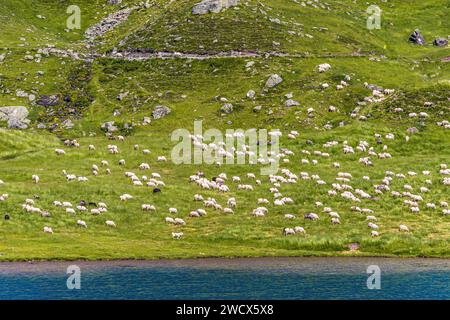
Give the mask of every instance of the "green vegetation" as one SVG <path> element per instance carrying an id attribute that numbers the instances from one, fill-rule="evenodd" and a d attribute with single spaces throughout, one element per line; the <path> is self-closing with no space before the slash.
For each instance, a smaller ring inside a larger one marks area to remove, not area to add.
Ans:
<path id="1" fill-rule="evenodd" d="M 366 2 L 339 0 L 322 1 L 329 9 L 305 7 L 293 1 L 265 0 L 243 0 L 238 6 L 216 14 L 193 16 L 190 12 L 197 0 L 169 1 L 153 0 L 148 8 L 135 10 L 127 21 L 95 41 L 94 48 L 82 40 L 85 29 L 120 8 L 101 1 L 77 0 L 82 11 L 82 30 L 65 32 L 66 9 L 71 1 L 49 0 L 6 0 L 0 3 L 0 55 L 5 54 L 4 62 L 0 62 L 0 106 L 28 106 L 31 123 L 28 130 L 8 130 L 4 121 L 0 125 L 0 194 L 9 194 L 8 200 L 0 202 L 0 261 L 43 259 L 144 259 L 201 257 L 333 255 L 450 257 L 450 216 L 442 214 L 442 208 L 426 209 L 425 203 L 450 202 L 449 186 L 444 186 L 438 170 L 441 163 L 450 164 L 450 132 L 436 123 L 450 118 L 450 63 L 442 60 L 450 55 L 449 47 L 433 47 L 430 42 L 437 37 L 447 38 L 450 24 L 446 16 L 450 6 L 447 0 L 373 2 L 383 9 L 381 30 L 366 30 Z M 281 207 L 267 205 L 269 212 L 263 219 L 250 216 L 260 197 L 272 200 L 268 178 L 259 176 L 259 166 L 174 165 L 169 159 L 173 145 L 170 136 L 174 129 L 185 128 L 192 131 L 194 120 L 203 120 L 203 128 L 234 129 L 262 128 L 282 130 L 281 147 L 294 151 L 289 162 L 280 165 L 298 175 L 303 171 L 320 176 L 328 184 L 320 187 L 314 180 L 301 180 L 296 184 L 284 184 L 279 188 L 283 196 L 294 198 L 294 204 Z M 410 184 L 417 195 L 427 179 L 434 181 L 420 204 L 420 214 L 412 214 L 401 198 L 394 198 L 387 191 L 375 200 L 363 200 L 359 207 L 373 209 L 381 236 L 371 238 L 365 215 L 349 210 L 353 203 L 339 196 L 331 197 L 326 194 L 339 171 L 353 174 L 352 187 L 374 194 L 373 184 L 380 184 L 387 170 L 397 173 L 418 172 L 417 176 L 393 180 L 389 188 L 402 192 L 404 184 Z M 35 55 L 49 44 L 83 53 L 111 53 L 113 49 L 150 52 L 164 51 L 203 54 L 235 51 L 258 52 L 260 57 L 129 61 L 101 57 L 88 62 L 50 55 Z M 230 193 L 203 190 L 188 181 L 188 177 L 202 170 L 209 179 L 223 172 L 241 177 L 244 183 L 255 183 L 245 177 L 248 172 L 254 172 L 263 183 L 252 192 L 237 190 L 237 184 L 229 181 Z M 214 198 L 224 206 L 228 197 L 236 197 L 238 205 L 233 215 L 209 209 L 206 217 L 188 219 L 188 212 L 204 206 L 192 200 L 195 193 Z M 355 147 L 361 139 L 367 141 L 378 154 L 386 143 L 392 159 L 371 158 L 375 165 L 368 167 L 357 162 L 367 153 L 342 154 L 342 141 Z M 82 201 L 108 203 L 108 212 L 98 216 L 83 212 L 73 216 L 52 205 L 53 200 L 70 201 L 75 205 Z M 152 188 L 132 186 L 124 171 L 133 171 L 139 176 L 158 172 L 165 183 L 161 193 L 153 194 Z M 396 90 L 382 102 L 361 102 L 373 93 L 363 83 Z M 27 97 L 17 97 L 17 89 L 36 96 L 57 95 L 60 102 L 55 106 L 41 106 Z M 125 137 L 123 142 L 108 140 L 100 124 L 113 120 Z M 150 117 L 156 104 L 171 107 L 171 115 L 142 126 L 143 117 Z M 35 197 L 36 206 L 52 213 L 50 218 L 24 212 L 21 207 L 25 199 Z M 175 207 L 188 225 L 177 227 L 164 223 L 169 207 Z M 328 216 L 314 205 L 319 200 L 341 215 L 341 225 L 332 225 Z M 421 30 L 429 45 L 422 47 L 407 43 L 408 36 L 416 27 Z M 279 74 L 285 81 L 268 91 L 263 86 L 270 74 Z M 307 235 L 282 236 L 282 228 L 298 226 L 306 228 Z M 98 177 L 91 174 L 91 166 L 109 160 L 111 175 L 101 166 Z M 88 177 L 88 182 L 66 181 L 61 171 Z M 222 97 L 235 106 L 232 114 L 221 115 Z M 330 158 L 304 155 L 301 150 L 329 152 Z M 288 108 L 284 106 L 288 92 L 301 105 Z M 315 222 L 304 220 L 303 214 L 317 212 L 322 218 Z M 64 147 L 63 139 L 77 139 L 81 148 Z M 121 152 L 117 155 L 108 154 L 107 144 L 116 144 Z M 157 212 L 141 211 L 142 203 L 155 204 Z M 331 70 L 318 74 L 316 66 L 329 62 Z M 408 117 L 409 112 L 427 112 L 428 118 Z M 332 140 L 340 141 L 338 146 L 325 149 L 321 145 Z M 316 166 L 300 164 L 302 158 L 320 161 Z M 290 129 L 301 133 L 295 141 L 287 138 Z M 406 143 L 407 129 L 412 127 L 419 129 Z M 135 198 L 123 203 L 118 197 L 126 192 Z M 143 162 L 150 163 L 151 171 L 141 171 L 137 167 Z M 73 129 L 64 129 L 61 124 L 69 118 L 74 124 Z M 402 223 L 411 229 L 411 233 L 400 233 L 397 228 Z M 347 76 L 351 77 L 345 89 L 335 89 Z M 173 240 L 170 232 L 184 232 L 182 240 Z M 43 234 L 43 226 L 53 227 L 54 235 Z M 105 220 L 113 220 L 118 228 L 106 228 Z M 87 230 L 76 225 L 78 218 L 87 222 Z M 245 97 L 249 89 L 257 92 L 254 100 Z M 359 250 L 349 251 L 349 243 L 360 243 Z M 54 148 L 63 148 L 67 154 L 57 157 Z M 287 212 L 298 216 L 294 221 L 283 218 Z M 30 179 L 34 173 L 42 180 L 37 185 Z M 169 162 L 156 162 L 159 155 L 167 156 Z M 383 144 L 377 146 L 376 133 L 383 136 Z M 356 118 L 349 116 L 358 105 L 360 110 Z M 153 151 L 149 156 L 141 154 L 144 147 Z M 395 140 L 384 139 L 389 132 L 395 135 Z M 337 107 L 338 112 L 327 112 L 330 105 Z M 308 115 L 307 108 L 314 108 L 314 118 Z M 118 166 L 119 159 L 126 159 L 126 166 Z M 420 174 L 424 170 L 431 170 L 431 177 Z M 332 168 L 333 161 L 340 163 L 341 168 Z M 140 1 L 122 1 L 130 6 Z M 90 144 L 95 145 L 96 151 L 87 150 Z M 32 54 L 33 62 L 24 58 Z M 48 129 L 37 129 L 39 123 Z M 279 19 L 281 24 L 269 20 Z"/>

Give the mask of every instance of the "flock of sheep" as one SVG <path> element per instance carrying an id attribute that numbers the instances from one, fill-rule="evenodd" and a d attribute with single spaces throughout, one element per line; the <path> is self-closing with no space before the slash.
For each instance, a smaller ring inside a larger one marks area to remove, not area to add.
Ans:
<path id="1" fill-rule="evenodd" d="M 189 183 L 197 185 L 198 191 L 191 198 L 200 204 L 198 209 L 188 212 L 186 219 L 207 217 L 207 210 L 213 210 L 227 214 L 234 214 L 238 204 L 235 197 L 229 197 L 223 205 L 210 196 L 206 198 L 199 193 L 200 190 L 211 190 L 223 194 L 230 193 L 233 188 L 237 192 L 253 192 L 257 188 L 264 188 L 263 183 L 266 179 L 270 184 L 265 198 L 258 198 L 254 208 L 249 214 L 255 218 L 268 216 L 270 206 L 285 208 L 288 212 L 283 216 L 288 221 L 296 221 L 297 215 L 289 212 L 289 205 L 294 204 L 295 200 L 282 194 L 283 185 L 297 184 L 302 180 L 308 180 L 320 186 L 328 187 L 325 199 L 340 197 L 349 203 L 349 211 L 360 213 L 367 222 L 367 226 L 372 237 L 380 236 L 379 220 L 374 211 L 361 205 L 364 200 L 371 200 L 380 195 L 389 194 L 394 198 L 401 198 L 412 214 L 419 214 L 421 210 L 437 210 L 441 208 L 443 215 L 450 215 L 450 210 L 447 201 L 436 203 L 425 201 L 426 196 L 435 183 L 430 177 L 434 176 L 445 186 L 450 186 L 450 169 L 443 163 L 438 169 L 419 172 L 409 171 L 405 173 L 386 171 L 383 179 L 373 182 L 371 191 L 365 191 L 352 186 L 354 179 L 350 172 L 338 172 L 334 181 L 326 181 L 316 174 L 304 171 L 297 174 L 286 168 L 280 169 L 279 174 L 257 177 L 254 173 L 248 172 L 245 177 L 235 176 L 228 177 L 227 173 L 223 172 L 214 177 L 209 178 L 201 171 L 188 177 Z M 340 146 L 344 155 L 359 153 L 360 157 L 358 162 L 365 166 L 373 166 L 372 158 L 385 159 L 393 157 L 387 152 L 388 146 L 384 145 L 379 152 L 365 140 L 353 146 L 346 142 L 328 141 L 315 151 L 301 150 L 300 156 L 285 148 L 278 154 L 269 154 L 272 160 L 280 160 L 284 163 L 299 162 L 303 167 L 312 169 L 323 159 L 331 158 L 329 149 Z M 152 187 L 154 193 L 160 192 L 165 185 L 158 173 L 154 172 L 144 175 L 151 167 L 148 163 L 144 162 L 135 168 L 140 171 L 139 175 L 130 171 L 124 171 L 123 174 L 133 187 Z M 109 210 L 105 202 L 93 203 L 80 202 L 76 205 L 66 201 L 54 200 L 53 204 L 55 208 L 60 208 L 70 215 L 76 217 L 78 213 L 89 213 L 95 216 L 100 216 Z M 344 212 L 338 212 L 325 204 L 323 200 L 314 202 L 317 211 L 304 214 L 302 219 L 314 221 L 326 218 L 334 225 L 345 223 Z M 394 191 L 391 183 L 418 175 L 426 177 L 424 184 L 415 190 L 409 183 Z M 178 208 L 170 207 L 167 211 L 170 215 L 164 218 L 167 224 L 175 226 L 185 226 L 188 222 L 179 216 Z M 44 217 L 50 217 L 51 213 L 36 206 L 34 199 L 26 199 L 22 206 L 24 212 L 38 214 Z M 297 225 L 283 228 L 282 234 L 286 236 L 308 233 L 305 227 Z M 96 177 L 100 171 L 99 166 L 104 167 L 106 174 L 111 174 L 110 163 L 106 160 L 102 160 L 99 165 L 95 164 L 90 165 L 91 174 Z M 64 170 L 61 172 L 67 181 L 90 182 L 87 176 L 77 176 Z M 107 145 L 107 151 L 113 155 L 121 154 L 118 145 Z M 144 203 L 141 206 L 142 211 L 157 211 L 156 205 Z M 76 140 L 68 140 L 63 143 L 68 147 L 82 148 Z M 124 203 L 135 198 L 130 193 L 120 195 L 120 200 Z M 194 141 L 203 148 L 212 146 L 202 142 L 204 138 L 198 135 Z M 81 228 L 89 228 L 84 220 L 74 218 L 74 223 Z M 401 223 L 398 227 L 399 232 L 411 232 L 410 227 Z M 295 130 L 287 133 L 288 139 L 297 139 L 298 134 Z M 171 233 L 174 239 L 181 239 L 184 234 L 180 231 Z M 115 228 L 117 224 L 111 220 L 105 220 L 105 226 Z M 231 156 L 249 149 L 245 144 L 241 150 L 233 150 Z M 57 156 L 64 156 L 67 152 L 63 149 L 55 149 Z M 53 228 L 47 225 L 42 229 L 46 233 L 54 233 Z M 30 177 L 37 185 L 42 180 L 35 174 Z M 126 159 L 116 159 L 119 168 L 125 165 Z M 331 162 L 331 168 L 340 169 L 340 162 Z M 394 134 L 388 134 L 383 137 L 388 141 L 395 139 Z M 0 196 L 0 201 L 7 201 L 9 197 L 7 193 Z M 158 156 L 156 161 L 168 161 L 164 156 Z M 88 145 L 89 152 L 95 152 L 95 146 Z M 362 176 L 363 181 L 372 181 L 369 176 Z M 145 156 L 151 153 L 147 148 L 142 151 Z M 119 136 L 117 141 L 124 141 L 125 137 Z M 381 139 L 382 135 L 376 134 L 375 139 Z M 139 150 L 139 145 L 134 145 L 134 150 Z M 91 204 L 95 208 L 88 209 Z M 5 184 L 0 179 L 0 185 Z M 241 182 L 245 179 L 246 183 Z"/>

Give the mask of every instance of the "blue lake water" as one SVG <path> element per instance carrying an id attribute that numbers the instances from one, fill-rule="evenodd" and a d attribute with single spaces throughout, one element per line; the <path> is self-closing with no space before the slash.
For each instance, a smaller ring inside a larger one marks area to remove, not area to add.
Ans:
<path id="1" fill-rule="evenodd" d="M 267 259 L 214 259 L 135 262 L 126 261 L 112 262 L 88 262 L 0 263 L 0 299 L 174 299 L 324 299 L 450 299 L 450 260 L 426 259 L 332 258 L 269 258 Z M 69 276 L 66 272 L 69 265 L 76 265 L 81 268 L 80 289 L 68 289 L 66 282 Z M 380 289 L 368 289 L 367 284 L 368 275 L 367 268 L 370 264 L 380 267 Z"/>

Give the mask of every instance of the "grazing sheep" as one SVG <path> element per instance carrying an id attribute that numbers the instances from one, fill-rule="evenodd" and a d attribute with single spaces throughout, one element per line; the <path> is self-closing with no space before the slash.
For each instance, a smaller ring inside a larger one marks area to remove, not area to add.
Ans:
<path id="1" fill-rule="evenodd" d="M 420 211 L 419 207 L 411 207 L 410 209 L 412 213 L 419 213 Z"/>
<path id="2" fill-rule="evenodd" d="M 114 227 L 115 229 L 116 225 L 115 222 L 110 220 L 108 220 L 105 222 L 107 226 L 112 227 Z"/>
<path id="3" fill-rule="evenodd" d="M 379 226 L 371 222 L 369 222 L 368 225 L 368 227 L 375 230 L 379 229 Z"/>
<path id="4" fill-rule="evenodd" d="M 297 226 L 294 228 L 294 232 L 297 234 L 298 233 L 306 234 L 306 232 L 304 228 L 299 226 Z"/>
<path id="5" fill-rule="evenodd" d="M 51 215 L 48 211 L 45 211 L 41 212 L 41 217 L 47 218 L 52 216 Z"/>
<path id="6" fill-rule="evenodd" d="M 224 208 L 223 211 L 223 213 L 228 214 L 232 214 L 235 212 L 230 208 Z"/>
<path id="7" fill-rule="evenodd" d="M 76 209 L 83 212 L 87 211 L 87 208 L 85 206 L 81 206 L 79 205 L 75 208 L 78 208 Z"/>
<path id="8" fill-rule="evenodd" d="M 204 201 L 204 199 L 202 195 L 196 194 L 194 196 L 194 201 Z"/>
<path id="9" fill-rule="evenodd" d="M 50 227 L 45 226 L 43 230 L 45 232 L 43 233 L 48 233 L 53 234 L 53 229 Z"/>
<path id="10" fill-rule="evenodd" d="M 175 218 L 174 220 L 174 224 L 177 225 L 186 225 L 186 223 L 183 219 L 179 218 Z"/>
<path id="11" fill-rule="evenodd" d="M 330 217 L 338 219 L 340 218 L 339 214 L 336 212 L 330 212 L 328 213 Z"/>
<path id="12" fill-rule="evenodd" d="M 292 219 L 296 218 L 296 216 L 292 214 L 285 214 L 285 216 L 284 217 L 288 219 Z"/>
<path id="13" fill-rule="evenodd" d="M 177 232 L 179 233 L 173 232 L 172 231 L 172 236 L 173 238 L 178 240 L 182 238 L 184 234 L 182 233 L 184 232 Z"/>
<path id="14" fill-rule="evenodd" d="M 40 178 L 39 177 L 38 175 L 32 175 L 32 179 L 36 184 L 39 183 Z"/>
<path id="15" fill-rule="evenodd" d="M 85 221 L 81 220 L 77 220 L 77 225 L 84 228 L 87 228 L 87 225 Z"/>
<path id="16" fill-rule="evenodd" d="M 404 232 L 408 232 L 410 231 L 408 227 L 405 225 L 400 225 L 399 227 L 399 231 Z"/>
<path id="17" fill-rule="evenodd" d="M 331 221 L 332 224 L 341 224 L 340 219 L 338 218 L 332 218 Z"/>
<path id="18" fill-rule="evenodd" d="M 371 231 L 371 236 L 374 237 L 378 237 L 379 236 L 379 232 L 374 230 Z"/>
<path id="19" fill-rule="evenodd" d="M 177 209 L 175 208 L 169 208 L 169 213 L 174 214 L 178 213 Z"/>
<path id="20" fill-rule="evenodd" d="M 65 212 L 66 210 L 66 214 L 67 213 L 75 215 L 76 213 L 74 209 L 72 208 L 66 208 Z"/>
<path id="21" fill-rule="evenodd" d="M 315 221 L 319 219 L 319 216 L 317 214 L 313 213 L 309 213 L 305 215 L 304 218 L 305 219 Z"/>
<path id="22" fill-rule="evenodd" d="M 196 217 L 200 217 L 200 214 L 196 211 L 192 211 L 189 213 L 189 217 L 191 218 Z"/>
<path id="23" fill-rule="evenodd" d="M 120 200 L 122 201 L 126 201 L 134 198 L 132 197 L 134 196 L 132 196 L 128 194 L 124 194 L 120 196 Z"/>
<path id="24" fill-rule="evenodd" d="M 175 223 L 175 220 L 171 217 L 166 217 L 165 220 L 165 222 L 173 224 Z"/>
<path id="25" fill-rule="evenodd" d="M 295 235 L 295 230 L 291 228 L 284 228 L 283 231 L 283 235 L 286 236 L 291 235 Z"/>
<path id="26" fill-rule="evenodd" d="M 65 153 L 66 152 L 62 149 L 55 149 L 55 153 L 58 155 L 64 155 Z"/>

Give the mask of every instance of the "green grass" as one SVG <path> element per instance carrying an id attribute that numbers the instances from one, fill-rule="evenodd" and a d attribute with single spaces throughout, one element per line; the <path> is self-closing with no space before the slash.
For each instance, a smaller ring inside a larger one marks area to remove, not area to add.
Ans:
<path id="1" fill-rule="evenodd" d="M 24 57 L 51 43 L 63 48 L 86 52 L 82 39 L 86 27 L 119 8 L 92 1 L 78 1 L 83 13 L 81 31 L 65 32 L 65 9 L 70 1 L 8 1 L 0 3 L 0 21 L 4 26 L 0 39 L 0 54 L 6 53 L 5 61 L 0 64 L 0 106 L 26 105 L 30 110 L 31 128 L 26 131 L 0 129 L 0 179 L 6 183 L 0 186 L 0 194 L 9 193 L 9 200 L 0 202 L 0 214 L 10 214 L 11 220 L 0 219 L 0 261 L 55 259 L 140 259 L 257 256 L 403 256 L 450 257 L 449 242 L 450 219 L 439 210 L 424 209 L 425 202 L 449 201 L 449 188 L 441 183 L 438 164 L 450 162 L 450 133 L 435 122 L 449 120 L 450 64 L 440 60 L 450 55 L 449 48 L 419 47 L 407 43 L 409 32 L 420 27 L 429 42 L 436 36 L 446 37 L 450 25 L 443 15 L 448 7 L 446 0 L 373 2 L 383 9 L 382 30 L 367 31 L 364 2 L 328 0 L 331 10 L 304 8 L 292 1 L 246 1 L 217 15 L 193 16 L 189 13 L 195 1 L 152 1 L 150 8 L 133 11 L 128 21 L 97 41 L 97 52 L 110 52 L 113 48 L 208 53 L 234 50 L 299 54 L 303 57 L 268 57 L 240 59 L 116 61 L 106 58 L 87 63 L 44 55 L 39 63 L 25 61 Z M 269 214 L 262 219 L 250 216 L 260 197 L 270 198 L 268 177 L 259 177 L 263 185 L 255 187 L 255 192 L 238 191 L 235 183 L 227 182 L 232 191 L 226 194 L 203 190 L 188 182 L 188 176 L 202 170 L 210 178 L 224 171 L 230 176 L 238 175 L 247 183 L 246 172 L 259 173 L 259 166 L 238 166 L 178 165 L 156 162 L 158 155 L 169 157 L 173 146 L 169 136 L 177 127 L 192 130 L 194 120 L 203 120 L 204 129 L 261 128 L 280 128 L 284 133 L 280 144 L 296 153 L 282 168 L 288 168 L 297 175 L 303 171 L 318 175 L 329 184 L 325 187 L 306 180 L 280 186 L 283 195 L 294 199 L 295 203 L 282 208 L 269 205 Z M 381 236 L 372 238 L 364 215 L 350 211 L 352 203 L 338 196 L 330 198 L 327 194 L 339 170 L 353 173 L 352 186 L 373 194 L 373 184 L 380 183 L 387 170 L 399 172 L 417 171 L 419 176 L 392 181 L 391 190 L 403 191 L 403 184 L 412 184 L 416 194 L 427 178 L 434 180 L 417 216 L 387 192 L 377 201 L 365 200 L 358 206 L 375 210 Z M 394 158 L 383 160 L 373 158 L 374 167 L 365 167 L 357 162 L 364 154 L 344 155 L 341 145 L 326 150 L 332 157 L 326 158 L 302 155 L 302 150 L 321 150 L 324 143 L 334 140 L 356 146 L 360 140 L 366 140 L 379 153 L 383 146 L 376 144 L 375 134 L 395 133 L 393 141 L 383 139 Z M 194 193 L 215 198 L 224 206 L 228 197 L 237 197 L 238 207 L 232 216 L 209 209 L 207 217 L 188 219 L 188 212 L 203 206 L 193 201 Z M 153 194 L 149 187 L 133 187 L 123 171 L 144 175 L 137 168 L 141 162 L 149 162 L 152 172 L 159 172 L 166 185 L 160 194 Z M 70 201 L 75 205 L 81 200 L 108 203 L 109 211 L 101 216 L 79 213 L 73 217 L 51 204 L 55 200 Z M 396 90 L 384 102 L 363 104 L 359 113 L 368 117 L 367 121 L 349 118 L 349 113 L 372 92 L 364 87 L 364 82 Z M 15 95 L 18 88 L 35 95 L 52 94 L 71 98 L 55 107 L 41 107 Z M 135 125 L 133 131 L 120 131 L 126 135 L 125 142 L 109 141 L 99 127 L 104 121 Z M 147 126 L 138 125 L 160 103 L 173 109 L 170 115 Z M 52 213 L 50 219 L 26 213 L 20 208 L 24 200 L 36 196 L 36 206 Z M 329 218 L 313 204 L 319 200 L 341 214 L 342 225 L 332 226 Z M 168 226 L 164 221 L 170 207 L 176 207 L 188 224 L 183 227 Z M 37 123 L 59 124 L 69 118 L 76 124 L 72 130 L 56 129 L 52 132 L 36 129 Z M 307 236 L 283 237 L 281 229 L 298 225 L 305 227 Z M 266 91 L 263 84 L 272 73 L 280 74 L 285 81 L 275 88 Z M 91 166 L 108 159 L 112 173 L 106 176 L 104 167 L 96 178 L 91 173 Z M 66 182 L 61 170 L 89 178 L 89 183 Z M 226 116 L 219 114 L 222 96 L 235 106 L 235 112 Z M 82 148 L 67 148 L 61 143 L 65 138 L 78 139 Z M 284 95 L 292 92 L 299 107 L 286 108 Z M 408 118 L 408 112 L 427 112 L 430 117 L 424 121 Z M 318 222 L 305 221 L 302 215 L 315 211 L 322 217 Z M 316 65 L 329 62 L 333 69 L 323 74 L 316 73 Z M 139 210 L 142 203 L 155 204 L 158 212 L 150 213 Z M 346 75 L 350 76 L 349 86 L 339 92 L 335 88 Z M 421 130 L 405 143 L 406 129 L 413 126 Z M 106 146 L 112 143 L 118 144 L 120 155 L 109 155 Z M 133 149 L 134 143 L 151 150 L 152 154 L 147 156 Z M 131 193 L 135 198 L 125 204 L 118 199 L 122 193 Z M 300 164 L 302 158 L 319 159 L 318 166 Z M 298 140 L 287 140 L 289 129 L 301 132 Z M 172 240 L 171 231 L 182 231 L 185 235 L 181 241 Z M 413 232 L 407 234 L 398 232 L 399 223 L 408 225 Z M 78 219 L 86 220 L 89 229 L 81 229 L 75 224 Z M 347 244 L 360 243 L 359 251 L 349 252 Z M 53 236 L 41 232 L 46 224 L 55 230 Z M 254 100 L 246 99 L 246 92 L 251 89 L 257 92 Z M 106 228 L 105 220 L 115 220 L 117 229 Z M 54 148 L 64 148 L 68 154 L 56 157 Z M 292 222 L 283 218 L 287 212 L 299 217 Z M 42 181 L 35 185 L 31 180 L 32 174 L 38 174 Z M 331 104 L 340 109 L 335 114 L 326 111 Z M 121 102 L 116 98 L 120 92 L 130 92 Z M 309 118 L 306 109 L 315 108 L 315 118 Z M 267 18 L 278 18 L 286 24 L 277 25 Z M 118 160 L 125 158 L 126 167 L 118 167 Z M 264 108 L 258 114 L 252 111 L 259 104 Z M 341 169 L 332 168 L 332 162 L 340 162 Z M 431 178 L 419 173 L 431 169 Z M 96 145 L 96 151 L 88 151 L 88 144 Z M 245 67 L 250 60 L 256 63 L 251 69 Z M 333 124 L 333 130 L 325 130 L 324 124 Z M 371 176 L 372 182 L 361 180 L 364 175 Z M 392 112 L 397 106 L 405 110 L 401 113 Z M 423 106 L 426 101 L 433 102 L 432 108 Z M 39 14 L 46 16 L 45 21 L 35 17 Z M 320 87 L 324 83 L 331 85 L 327 90 Z M 305 140 L 313 140 L 314 146 L 307 145 Z M 120 111 L 120 116 L 113 116 L 114 109 Z M 358 51 L 362 56 L 351 56 Z M 370 61 L 369 56 L 381 61 Z"/>

